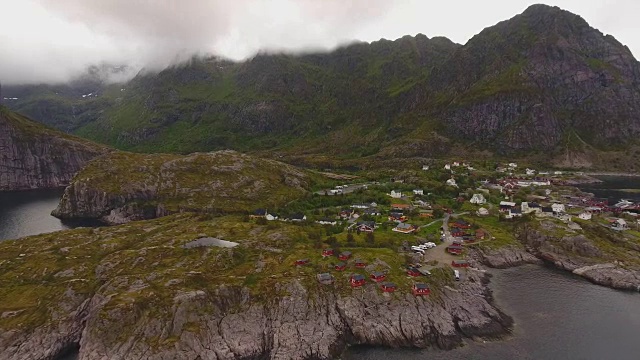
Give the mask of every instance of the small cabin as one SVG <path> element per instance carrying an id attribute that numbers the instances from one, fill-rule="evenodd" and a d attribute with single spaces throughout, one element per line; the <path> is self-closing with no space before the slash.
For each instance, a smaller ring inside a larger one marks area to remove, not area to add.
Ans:
<path id="1" fill-rule="evenodd" d="M 340 263 L 335 264 L 335 270 L 338 271 L 344 271 L 346 268 L 346 263 L 342 262 L 338 262 Z"/>
<path id="2" fill-rule="evenodd" d="M 380 282 L 384 280 L 386 277 L 386 275 L 384 273 L 380 272 L 374 272 L 370 274 L 370 278 L 374 281 L 376 282 Z"/>
<path id="3" fill-rule="evenodd" d="M 381 288 L 383 292 L 391 293 L 396 291 L 397 286 L 393 283 L 389 282 L 385 282 L 381 284 Z"/>
<path id="4" fill-rule="evenodd" d="M 463 247 L 458 245 L 451 245 L 446 248 L 446 251 L 451 254 L 458 255 L 462 253 L 463 251 Z"/>
<path id="5" fill-rule="evenodd" d="M 414 268 L 409 268 L 407 271 L 407 275 L 413 277 L 417 277 L 422 275 L 418 269 Z"/>
<path id="6" fill-rule="evenodd" d="M 309 259 L 305 259 L 307 258 L 303 259 L 299 259 L 295 261 L 295 265 L 298 266 L 307 265 L 309 263 Z"/>
<path id="7" fill-rule="evenodd" d="M 487 234 L 486 233 L 483 229 L 478 229 L 477 231 L 476 229 L 475 236 L 476 240 L 484 240 Z"/>
<path id="8" fill-rule="evenodd" d="M 352 254 L 352 253 L 348 251 L 343 251 L 345 252 L 340 253 L 338 257 L 339 259 L 340 260 L 345 261 L 351 258 Z"/>
<path id="9" fill-rule="evenodd" d="M 355 267 L 357 268 L 361 268 L 361 269 L 366 267 L 366 265 L 367 265 L 365 261 L 359 259 L 355 261 Z"/>
<path id="10" fill-rule="evenodd" d="M 332 249 L 323 249 L 322 252 L 322 256 L 325 257 L 333 256 L 334 254 L 334 250 Z"/>
<path id="11" fill-rule="evenodd" d="M 333 283 L 334 279 L 334 278 L 331 274 L 327 273 L 320 273 L 322 274 L 317 274 L 317 279 L 319 283 L 325 285 L 329 285 Z"/>
<path id="12" fill-rule="evenodd" d="M 359 287 L 364 285 L 366 280 L 364 276 L 360 274 L 355 274 L 350 277 L 350 283 L 351 287 Z"/>
<path id="13" fill-rule="evenodd" d="M 457 220 L 454 224 L 453 226 L 462 229 L 469 229 L 471 228 L 471 224 L 463 220 Z"/>
<path id="14" fill-rule="evenodd" d="M 465 260 L 453 260 L 451 264 L 454 267 L 469 267 L 469 263 Z"/>
<path id="15" fill-rule="evenodd" d="M 418 283 L 413 285 L 412 290 L 413 295 L 418 296 L 425 296 L 430 294 L 430 289 L 428 285 L 422 283 Z"/>

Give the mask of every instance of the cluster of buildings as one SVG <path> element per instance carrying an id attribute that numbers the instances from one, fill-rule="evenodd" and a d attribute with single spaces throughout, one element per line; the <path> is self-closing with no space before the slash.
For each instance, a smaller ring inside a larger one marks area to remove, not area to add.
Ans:
<path id="1" fill-rule="evenodd" d="M 397 289 L 397 284 L 387 281 L 388 272 L 373 270 L 368 272 L 368 277 L 358 272 L 353 272 L 349 277 L 349 285 L 353 288 L 360 288 L 367 284 L 367 279 L 378 286 L 383 293 L 394 293 Z M 360 259 L 351 260 L 353 254 L 349 251 L 344 251 L 337 255 L 338 262 L 333 265 L 334 270 L 338 272 L 345 272 L 350 265 L 357 271 L 367 268 L 366 262 Z M 424 296 L 429 295 L 431 291 L 429 285 L 422 283 L 413 283 L 411 290 L 412 294 L 416 296 Z M 335 281 L 335 277 L 329 272 L 316 274 L 316 278 L 319 283 L 325 285 L 332 285 Z M 423 274 L 415 268 L 409 267 L 406 272 L 407 276 L 414 277 L 422 276 Z M 336 256 L 334 249 L 322 249 L 322 255 L 323 259 Z M 300 259 L 295 261 L 295 266 L 305 266 L 310 264 L 310 259 Z"/>

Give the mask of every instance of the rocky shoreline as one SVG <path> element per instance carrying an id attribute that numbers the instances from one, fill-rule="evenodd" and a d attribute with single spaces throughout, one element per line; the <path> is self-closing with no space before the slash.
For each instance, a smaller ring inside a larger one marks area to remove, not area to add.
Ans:
<path id="1" fill-rule="evenodd" d="M 79 346 L 79 360 L 110 359 L 233 359 L 267 358 L 272 359 L 330 359 L 340 355 L 350 344 L 379 346 L 453 349 L 462 344 L 465 338 L 500 338 L 510 332 L 513 321 L 493 305 L 487 275 L 481 271 L 469 270 L 467 279 L 454 288 L 447 287 L 435 297 L 422 298 L 411 295 L 382 295 L 374 284 L 353 291 L 354 295 L 342 296 L 331 291 L 311 292 L 298 282 L 289 283 L 285 289 L 288 295 L 269 303 L 255 302 L 246 288 L 222 286 L 212 295 L 203 291 L 184 292 L 175 296 L 172 305 L 165 314 L 154 317 L 133 307 L 107 308 L 116 281 L 122 286 L 122 279 L 114 280 L 102 286 L 94 296 L 86 298 L 69 291 L 58 309 L 48 309 L 57 313 L 57 321 L 34 330 L 4 332 L 0 337 L 0 359 L 52 359 L 67 349 Z M 134 329 L 128 335 L 113 329 Z"/>
<path id="2" fill-rule="evenodd" d="M 491 250 L 473 250 L 471 257 L 480 263 L 492 268 L 503 269 L 528 264 L 542 264 L 546 263 L 554 266 L 559 269 L 571 272 L 584 278 L 595 284 L 615 289 L 640 292 L 640 271 L 628 268 L 618 261 L 602 263 L 597 263 L 573 256 L 569 256 L 553 246 L 546 245 L 535 248 L 530 246 L 526 248 L 515 246 Z"/>

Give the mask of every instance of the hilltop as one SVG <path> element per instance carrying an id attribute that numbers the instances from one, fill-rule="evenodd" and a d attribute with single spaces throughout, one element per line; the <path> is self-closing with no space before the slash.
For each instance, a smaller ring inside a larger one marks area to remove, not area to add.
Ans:
<path id="1" fill-rule="evenodd" d="M 220 151 L 211 153 L 195 153 L 187 156 L 166 154 L 142 154 L 115 152 L 90 163 L 76 175 L 70 186 L 66 188 L 60 203 L 53 214 L 61 218 L 87 218 L 100 220 L 111 224 L 164 216 L 172 213 L 193 211 L 214 214 L 250 213 L 259 208 L 271 208 L 282 205 L 308 194 L 312 184 L 319 176 L 280 162 L 253 157 L 232 151 Z"/>
<path id="2" fill-rule="evenodd" d="M 79 170 L 90 160 L 109 151 L 107 147 L 48 128 L 31 120 L 0 105 L 0 148 L 2 152 L 0 159 L 0 191 L 7 190 L 19 190 L 43 188 L 53 188 L 67 185 L 75 173 Z"/>
<path id="3" fill-rule="evenodd" d="M 126 84 L 97 86 L 82 89 L 84 97 L 66 88 L 46 86 L 21 88 L 10 105 L 66 131 L 128 151 L 184 153 L 232 148 L 239 151 L 281 156 L 287 161 L 314 166 L 371 167 L 393 158 L 440 158 L 454 156 L 473 158 L 516 157 L 563 167 L 579 167 L 618 170 L 638 169 L 640 118 L 640 66 L 627 47 L 590 26 L 582 17 L 555 7 L 535 4 L 519 15 L 483 30 L 462 46 L 444 38 L 421 35 L 347 45 L 329 53 L 300 55 L 260 54 L 240 64 L 215 58 L 198 59 L 156 74 L 142 73 Z M 56 118 L 41 117 L 43 107 L 57 113 Z"/>

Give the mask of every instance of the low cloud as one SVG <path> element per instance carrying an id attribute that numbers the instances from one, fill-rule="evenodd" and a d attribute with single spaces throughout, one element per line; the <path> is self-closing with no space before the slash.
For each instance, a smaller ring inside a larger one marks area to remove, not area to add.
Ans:
<path id="1" fill-rule="evenodd" d="M 81 73 L 90 65 L 103 63 L 128 65 L 134 69 L 144 68 L 155 70 L 190 59 L 193 55 L 214 54 L 238 60 L 248 57 L 261 50 L 296 51 L 303 49 L 329 49 L 353 39 L 358 28 L 379 18 L 390 6 L 390 2 L 380 0 L 158 0 L 22 0 L 21 4 L 13 8 L 13 24 L 0 24 L 0 80 L 9 83 L 61 82 Z"/>

